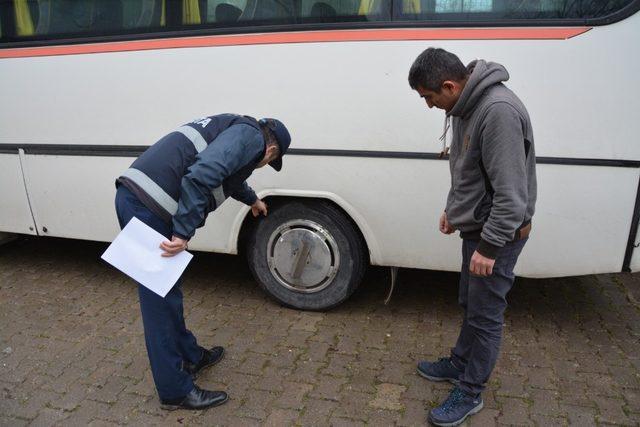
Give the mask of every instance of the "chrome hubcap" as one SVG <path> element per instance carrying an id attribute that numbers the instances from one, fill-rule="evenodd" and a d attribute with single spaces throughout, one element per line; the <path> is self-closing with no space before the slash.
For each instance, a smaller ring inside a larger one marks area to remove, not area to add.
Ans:
<path id="1" fill-rule="evenodd" d="M 319 292 L 330 284 L 337 273 L 340 259 L 338 247 L 330 233 L 319 224 L 308 220 L 291 220 L 278 227 L 272 234 L 268 242 L 268 264 L 271 272 L 278 282 L 288 289 L 303 293 L 310 293 Z"/>

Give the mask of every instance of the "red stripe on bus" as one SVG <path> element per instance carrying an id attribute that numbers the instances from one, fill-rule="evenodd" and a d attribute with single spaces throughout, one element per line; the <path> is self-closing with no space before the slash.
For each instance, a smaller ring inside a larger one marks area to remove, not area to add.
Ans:
<path id="1" fill-rule="evenodd" d="M 71 45 L 0 49 L 0 58 L 13 58 L 118 52 L 178 48 L 275 44 L 333 42 L 384 41 L 454 40 L 565 40 L 589 31 L 590 27 L 556 28 L 479 28 L 437 29 L 385 29 L 290 32 L 172 38 Z"/>

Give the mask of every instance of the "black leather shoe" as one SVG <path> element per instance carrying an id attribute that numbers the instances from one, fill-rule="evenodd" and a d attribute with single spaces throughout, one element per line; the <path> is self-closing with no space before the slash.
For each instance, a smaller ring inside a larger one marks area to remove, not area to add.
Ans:
<path id="1" fill-rule="evenodd" d="M 196 364 L 192 364 L 188 362 L 184 362 L 184 370 L 191 375 L 194 380 L 198 373 L 204 369 L 217 363 L 223 358 L 224 352 L 224 348 L 220 346 L 216 346 L 208 350 L 203 348 L 203 354 L 201 360 Z"/>
<path id="2" fill-rule="evenodd" d="M 183 398 L 165 400 L 161 400 L 161 408 L 166 410 L 187 409 L 196 410 L 203 409 L 220 405 L 226 402 L 228 399 L 227 393 L 220 391 L 212 391 L 201 389 L 197 386 L 194 386 L 194 388 L 188 395 Z"/>

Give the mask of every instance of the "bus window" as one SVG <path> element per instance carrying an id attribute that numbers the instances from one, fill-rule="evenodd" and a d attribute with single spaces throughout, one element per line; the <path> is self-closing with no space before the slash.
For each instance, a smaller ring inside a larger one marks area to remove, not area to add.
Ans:
<path id="1" fill-rule="evenodd" d="M 166 2 L 175 0 L 21 0 L 13 0 L 13 14 L 16 40 L 72 37 L 80 37 L 137 32 L 141 29 L 145 30 L 164 25 L 164 10 Z"/>
<path id="2" fill-rule="evenodd" d="M 519 21 L 534 25 L 537 20 L 545 25 L 557 19 L 559 25 L 571 24 L 586 25 L 610 24 L 627 13 L 635 12 L 640 5 L 640 0 L 374 0 L 10 0 L 0 0 L 0 44 L 18 42 L 37 42 L 64 38 L 63 44 L 78 38 L 85 42 L 106 36 L 152 33 L 173 32 L 186 36 L 194 30 L 199 34 L 223 32 L 240 32 L 252 26 L 251 31 L 259 31 L 260 26 L 273 26 L 272 30 L 286 31 L 305 28 L 304 24 L 324 23 L 343 24 L 379 21 L 390 27 L 397 25 L 391 21 L 420 21 L 420 25 L 472 26 L 477 25 L 519 25 Z"/>
<path id="3" fill-rule="evenodd" d="M 253 0 L 248 2 L 248 4 L 239 20 L 270 21 L 288 23 L 294 22 L 294 8 L 293 1 L 273 0 Z"/>
<path id="4" fill-rule="evenodd" d="M 122 23 L 123 28 L 129 29 L 155 27 L 165 25 L 165 0 L 122 0 L 122 14 L 123 18 Z"/>
<path id="5" fill-rule="evenodd" d="M 237 21 L 245 9 L 247 4 L 247 0 L 210 0 L 206 2 L 206 22 L 219 23 L 232 23 Z"/>
<path id="6" fill-rule="evenodd" d="M 273 24 L 290 24 L 295 22 L 295 5 L 293 0 L 208 0 L 202 9 L 206 12 L 206 23 L 227 24 L 233 24 L 233 26 L 249 26 Z"/>
<path id="7" fill-rule="evenodd" d="M 301 17 L 303 22 L 340 22 L 388 20 L 390 17 L 390 2 L 382 0 L 301 0 Z"/>
<path id="8" fill-rule="evenodd" d="M 501 0 L 400 0 L 401 5 L 398 9 L 397 19 L 429 21 L 427 20 L 450 21 L 485 21 L 547 19 L 586 19 L 601 18 L 616 13 L 631 4 L 635 0 L 604 0 L 600 1 L 586 0 L 567 1 L 563 0 L 521 0 L 517 1 Z"/>
<path id="9" fill-rule="evenodd" d="M 186 25 L 201 24 L 202 20 L 200 10 L 200 5 L 198 0 L 183 0 L 182 5 L 182 23 Z"/>
<path id="10" fill-rule="evenodd" d="M 346 22 L 359 21 L 390 20 L 391 0 L 248 0 L 200 0 L 199 2 L 203 23 L 237 27 L 267 25 L 274 25 L 321 22 Z"/>
<path id="11" fill-rule="evenodd" d="M 34 3 L 38 4 L 38 16 L 35 34 L 39 35 L 48 34 L 71 34 L 101 32 L 108 32 L 122 29 L 123 25 L 122 9 L 120 1 L 115 4 L 107 0 L 76 1 L 72 0 L 55 0 L 45 1 L 41 0 Z"/>
<path id="12" fill-rule="evenodd" d="M 488 12 L 492 11 L 493 1 L 491 0 L 436 0 L 434 7 L 436 13 L 478 12 Z"/>
<path id="13" fill-rule="evenodd" d="M 33 2 L 29 2 L 26 0 L 14 0 L 15 21 L 17 34 L 21 36 L 29 36 L 34 34 L 34 26 L 30 6 L 33 7 Z"/>

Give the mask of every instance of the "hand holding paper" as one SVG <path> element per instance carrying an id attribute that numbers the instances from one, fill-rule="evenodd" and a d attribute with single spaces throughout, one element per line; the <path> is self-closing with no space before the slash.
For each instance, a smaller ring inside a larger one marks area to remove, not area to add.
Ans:
<path id="1" fill-rule="evenodd" d="M 181 252 L 182 251 L 187 249 L 187 240 L 182 239 L 176 236 L 172 236 L 171 241 L 164 240 L 159 247 L 164 251 L 162 254 L 163 257 L 171 257 Z"/>
<path id="2" fill-rule="evenodd" d="M 162 297 L 166 295 L 175 284 L 194 255 L 182 250 L 170 257 L 163 257 L 162 242 L 166 241 L 166 238 L 139 220 L 134 217 L 130 221 L 107 249 L 102 256 L 104 260 L 136 281 Z"/>

